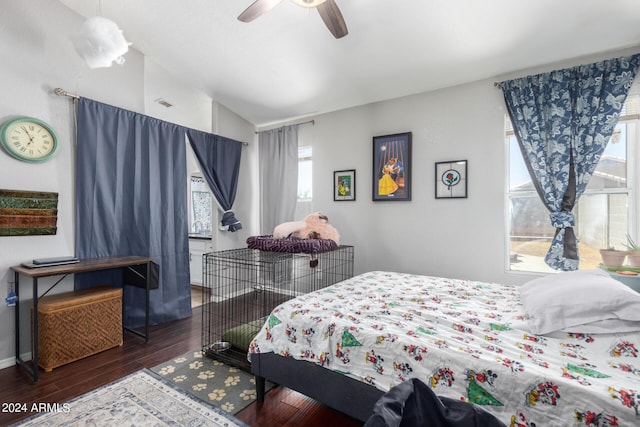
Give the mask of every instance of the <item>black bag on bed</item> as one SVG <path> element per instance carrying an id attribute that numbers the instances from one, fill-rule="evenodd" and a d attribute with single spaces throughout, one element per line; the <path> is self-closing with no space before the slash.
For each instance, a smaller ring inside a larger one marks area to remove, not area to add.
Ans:
<path id="1" fill-rule="evenodd" d="M 418 379 L 410 379 L 394 387 L 380 398 L 375 404 L 372 416 L 367 421 L 364 427 L 503 427 L 507 426 L 491 414 L 476 406 L 468 403 L 445 397 L 439 397 L 424 383 Z"/>

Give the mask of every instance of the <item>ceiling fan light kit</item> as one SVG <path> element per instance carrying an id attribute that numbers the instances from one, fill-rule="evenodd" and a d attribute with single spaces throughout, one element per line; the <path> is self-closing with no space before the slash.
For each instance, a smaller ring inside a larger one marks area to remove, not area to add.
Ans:
<path id="1" fill-rule="evenodd" d="M 327 0 L 291 0 L 291 1 L 300 6 L 307 8 L 311 8 L 316 7 L 325 2 Z"/>
<path id="2" fill-rule="evenodd" d="M 337 5 L 334 0 L 290 0 L 294 3 L 305 8 L 316 8 L 320 14 L 321 18 L 329 30 L 336 39 L 341 38 L 347 35 L 348 31 L 343 17 Z M 245 22 L 250 22 L 269 11 L 279 4 L 283 0 L 256 0 L 238 16 L 238 20 Z"/>

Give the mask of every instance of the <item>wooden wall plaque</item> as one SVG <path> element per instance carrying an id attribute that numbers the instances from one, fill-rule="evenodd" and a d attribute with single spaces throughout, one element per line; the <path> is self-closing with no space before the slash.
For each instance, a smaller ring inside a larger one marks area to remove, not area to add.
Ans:
<path id="1" fill-rule="evenodd" d="M 52 235 L 55 235 L 57 231 L 58 193 L 11 190 L 0 190 L 0 236 Z"/>

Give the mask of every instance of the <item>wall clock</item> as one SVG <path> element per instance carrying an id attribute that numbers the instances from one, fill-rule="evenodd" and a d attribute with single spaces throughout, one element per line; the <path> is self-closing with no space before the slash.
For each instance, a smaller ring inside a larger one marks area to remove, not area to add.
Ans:
<path id="1" fill-rule="evenodd" d="M 0 129 L 0 143 L 8 154 L 17 159 L 28 162 L 43 162 L 53 157 L 58 149 L 58 140 L 55 131 L 46 123 L 37 119 L 29 117 L 18 117 L 4 123 Z"/>

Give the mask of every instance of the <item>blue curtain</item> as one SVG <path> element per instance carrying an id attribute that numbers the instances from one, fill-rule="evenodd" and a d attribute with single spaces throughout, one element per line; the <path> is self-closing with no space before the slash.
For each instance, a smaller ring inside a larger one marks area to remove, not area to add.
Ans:
<path id="1" fill-rule="evenodd" d="M 635 77 L 640 59 L 640 55 L 634 55 L 502 82 L 500 84 L 519 145 L 538 194 L 550 212 L 551 225 L 556 228 L 556 233 L 545 259 L 546 264 L 557 270 L 577 270 L 579 263 L 577 240 L 573 228 L 575 221 L 572 210 L 585 188 L 612 134 L 627 95 Z"/>
<path id="2" fill-rule="evenodd" d="M 154 324 L 191 316 L 187 208 L 187 186 L 185 128 L 153 118 L 87 99 L 81 98 L 77 106 L 78 131 L 76 187 L 76 257 L 83 258 L 135 255 L 150 257 L 159 265 L 159 288 L 151 291 L 150 322 Z M 145 317 L 145 293 L 143 289 L 126 286 L 125 291 L 124 325 L 133 328 L 143 326 Z M 82 289 L 98 284 L 122 285 L 122 272 L 109 271 L 75 275 L 75 289 Z"/>
<path id="3" fill-rule="evenodd" d="M 242 143 L 225 137 L 197 131 L 189 130 L 188 135 L 191 146 L 201 166 L 202 172 L 218 203 L 224 212 L 219 230 L 233 232 L 242 229 L 241 222 L 237 220 L 232 208 L 236 195 L 242 148 Z"/>

